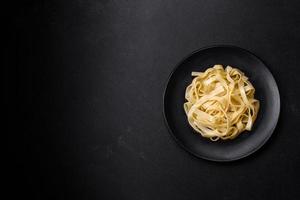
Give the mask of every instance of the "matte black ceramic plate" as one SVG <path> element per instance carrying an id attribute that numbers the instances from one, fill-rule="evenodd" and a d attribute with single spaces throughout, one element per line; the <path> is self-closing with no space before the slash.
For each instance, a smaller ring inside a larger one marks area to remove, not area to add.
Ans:
<path id="1" fill-rule="evenodd" d="M 265 65 L 260 59 L 250 52 L 240 48 L 231 46 L 216 46 L 198 50 L 191 54 L 178 64 L 170 76 L 165 90 L 164 99 L 164 113 L 166 122 L 170 132 L 178 143 L 185 149 L 196 156 L 210 160 L 217 161 L 230 161 L 239 159 L 249 155 L 259 149 L 268 139 L 271 135 L 277 123 L 280 110 L 280 99 L 277 85 L 272 75 Z M 225 66 L 229 65 L 238 68 L 244 72 L 256 89 L 255 98 L 260 101 L 260 108 L 257 119 L 251 131 L 243 133 L 233 140 L 220 140 L 213 142 L 196 133 L 189 125 L 183 109 L 185 90 L 192 80 L 191 71 L 204 71 L 215 64 L 221 64 Z"/>

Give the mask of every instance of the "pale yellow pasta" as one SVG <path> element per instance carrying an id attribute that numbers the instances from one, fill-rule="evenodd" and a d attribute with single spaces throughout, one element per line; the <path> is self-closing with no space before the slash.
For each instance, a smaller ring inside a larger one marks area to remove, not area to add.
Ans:
<path id="1" fill-rule="evenodd" d="M 257 116 L 259 108 L 259 101 L 254 98 L 255 89 L 244 74 L 239 69 L 228 66 L 224 69 L 222 65 L 214 65 L 214 67 L 208 69 L 204 72 L 192 72 L 192 76 L 195 77 L 190 85 L 186 88 L 185 99 L 188 101 L 184 103 L 184 109 L 189 123 L 196 132 L 200 133 L 203 137 L 211 139 L 213 141 L 220 139 L 234 139 L 242 132 L 246 130 L 250 131 Z"/>

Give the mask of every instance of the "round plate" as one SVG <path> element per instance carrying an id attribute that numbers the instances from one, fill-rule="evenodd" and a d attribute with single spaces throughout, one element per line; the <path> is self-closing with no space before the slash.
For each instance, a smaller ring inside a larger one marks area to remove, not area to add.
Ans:
<path id="1" fill-rule="evenodd" d="M 167 125 L 171 134 L 180 145 L 189 152 L 198 157 L 215 161 L 233 161 L 247 156 L 259 149 L 269 138 L 274 130 L 278 120 L 280 109 L 280 98 L 277 85 L 272 75 L 263 62 L 256 56 L 248 51 L 238 47 L 230 46 L 214 46 L 198 50 L 185 58 L 176 67 L 170 76 L 164 94 L 164 114 Z M 244 132 L 233 140 L 220 140 L 213 142 L 203 137 L 192 129 L 187 120 L 183 107 L 185 101 L 185 89 L 192 82 L 191 71 L 197 71 L 202 72 L 215 64 L 222 64 L 224 67 L 228 65 L 238 68 L 243 71 L 255 88 L 255 98 L 260 101 L 260 109 L 256 120 L 251 131 Z"/>

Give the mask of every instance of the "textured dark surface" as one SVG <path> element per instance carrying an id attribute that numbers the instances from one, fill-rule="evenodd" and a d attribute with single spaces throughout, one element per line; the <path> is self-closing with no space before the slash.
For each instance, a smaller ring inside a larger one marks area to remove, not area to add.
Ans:
<path id="1" fill-rule="evenodd" d="M 11 34 L 14 38 L 10 63 L 17 65 L 17 72 L 12 80 L 16 80 L 17 88 L 17 115 L 21 122 L 13 126 L 23 129 L 13 135 L 17 143 L 12 143 L 11 148 L 16 153 L 15 160 L 18 171 L 25 177 L 14 179 L 14 186 L 20 188 L 13 193 L 31 197 L 31 199 L 166 199 L 300 199 L 300 193 L 300 105 L 300 57 L 299 53 L 300 35 L 300 23 L 299 0 L 281 1 L 240 0 L 224 1 L 217 0 L 181 1 L 162 0 L 114 1 L 105 0 L 45 1 L 20 2 L 12 11 L 15 27 Z M 163 90 L 170 72 L 183 56 L 201 47 L 216 44 L 228 44 L 240 46 L 253 52 L 264 60 L 277 81 L 282 102 L 281 115 L 276 129 L 273 135 L 263 148 L 246 159 L 226 164 L 211 162 L 196 158 L 183 150 L 172 140 L 164 123 L 162 112 L 163 107 L 162 98 Z"/>
<path id="2" fill-rule="evenodd" d="M 177 142 L 189 152 L 199 157 L 214 161 L 233 161 L 247 156 L 256 151 L 269 139 L 275 128 L 278 120 L 280 109 L 280 99 L 277 85 L 271 73 L 262 61 L 250 52 L 240 48 L 232 46 L 226 46 L 221 46 L 207 47 L 193 53 L 179 63 L 174 70 L 171 75 L 164 94 L 164 114 L 166 122 L 171 134 Z M 245 131 L 233 140 L 230 140 L 213 142 L 208 139 L 203 137 L 195 132 L 189 124 L 182 105 L 186 102 L 185 95 L 186 88 L 191 84 L 192 80 L 191 73 L 194 71 L 203 72 L 208 68 L 221 63 L 225 67 L 229 65 L 234 67 L 238 67 L 249 79 L 255 88 L 255 98 L 259 100 L 260 106 L 257 118 L 250 132 Z"/>

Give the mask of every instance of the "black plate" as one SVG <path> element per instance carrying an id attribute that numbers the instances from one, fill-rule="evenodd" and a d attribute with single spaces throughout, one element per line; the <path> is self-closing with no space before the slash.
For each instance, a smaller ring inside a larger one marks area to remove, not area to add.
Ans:
<path id="1" fill-rule="evenodd" d="M 180 145 L 195 156 L 214 161 L 230 161 L 239 159 L 247 156 L 259 149 L 269 138 L 273 132 L 278 120 L 280 109 L 280 98 L 277 85 L 272 75 L 263 62 L 256 56 L 248 51 L 238 47 L 230 46 L 215 46 L 198 50 L 185 58 L 178 64 L 170 76 L 164 94 L 164 116 L 171 134 Z M 213 142 L 196 133 L 189 125 L 183 109 L 185 90 L 192 80 L 191 71 L 204 71 L 215 64 L 221 64 L 225 66 L 229 65 L 241 69 L 249 79 L 256 89 L 255 98 L 260 101 L 260 108 L 257 119 L 254 124 L 253 129 L 249 132 L 244 132 L 235 139 L 231 140 Z"/>

